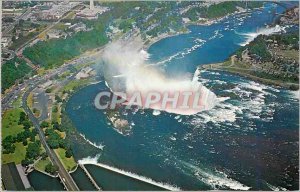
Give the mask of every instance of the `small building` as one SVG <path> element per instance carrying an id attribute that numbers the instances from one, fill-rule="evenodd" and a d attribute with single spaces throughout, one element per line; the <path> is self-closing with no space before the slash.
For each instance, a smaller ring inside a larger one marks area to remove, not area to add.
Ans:
<path id="1" fill-rule="evenodd" d="M 92 75 L 93 69 L 91 67 L 87 67 L 83 69 L 74 77 L 77 79 L 82 79 L 87 78 Z"/>
<path id="2" fill-rule="evenodd" d="M 1 45 L 2 47 L 6 47 L 10 44 L 11 40 L 11 38 L 7 37 L 3 37 L 1 40 Z"/>
<path id="3" fill-rule="evenodd" d="M 105 12 L 109 10 L 109 8 L 107 7 L 103 7 L 97 6 L 92 9 L 86 8 L 77 13 L 76 12 L 76 17 L 78 18 L 82 18 L 91 20 L 93 19 L 97 19 L 99 14 L 103 14 Z"/>
<path id="4" fill-rule="evenodd" d="M 68 28 L 71 29 L 75 31 L 76 32 L 82 31 L 86 31 L 87 29 L 86 30 L 86 25 L 84 23 L 80 22 L 78 23 L 77 23 L 73 25 L 72 25 Z"/>

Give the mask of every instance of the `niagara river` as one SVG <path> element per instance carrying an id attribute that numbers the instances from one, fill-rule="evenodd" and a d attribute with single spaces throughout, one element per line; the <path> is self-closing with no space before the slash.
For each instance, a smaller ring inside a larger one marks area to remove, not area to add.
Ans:
<path id="1" fill-rule="evenodd" d="M 123 171 L 131 173 L 146 180 L 158 182 L 162 185 L 184 190 L 208 190 L 219 189 L 242 190 L 265 190 L 286 189 L 293 190 L 298 189 L 298 147 L 299 107 L 298 92 L 262 84 L 230 73 L 196 69 L 203 64 L 216 63 L 224 61 L 240 47 L 251 41 L 256 35 L 265 34 L 287 30 L 276 26 L 267 28 L 266 25 L 273 22 L 275 18 L 268 13 L 275 5 L 266 3 L 263 9 L 258 9 L 229 16 L 217 23 L 207 26 L 189 25 L 190 33 L 165 38 L 151 45 L 147 51 L 149 55 L 149 60 L 156 65 L 169 76 L 177 76 L 188 74 L 193 77 L 197 71 L 198 81 L 222 99 L 212 109 L 189 115 L 182 115 L 149 109 L 141 110 L 130 110 L 122 112 L 121 116 L 128 121 L 131 128 L 130 133 L 126 136 L 119 133 L 113 128 L 104 111 L 99 110 L 94 107 L 94 99 L 98 92 L 104 90 L 109 90 L 103 78 L 99 83 L 82 88 L 71 97 L 66 106 L 66 112 L 77 129 L 98 153 L 95 161 L 95 155 L 90 157 L 82 155 L 80 150 L 74 150 L 75 156 L 87 164 L 87 168 L 104 190 L 161 190 L 160 188 L 132 181 L 132 185 L 123 184 L 128 180 L 120 178 L 118 183 L 108 179 L 114 177 L 106 170 L 96 166 L 98 162 Z M 283 7 L 277 6 L 278 12 L 284 12 Z"/>

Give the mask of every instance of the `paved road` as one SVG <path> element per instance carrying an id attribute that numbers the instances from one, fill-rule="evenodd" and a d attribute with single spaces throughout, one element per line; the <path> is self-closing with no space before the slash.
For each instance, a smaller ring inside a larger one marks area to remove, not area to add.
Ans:
<path id="1" fill-rule="evenodd" d="M 47 119 L 48 117 L 48 110 L 49 100 L 49 96 L 47 95 L 46 94 L 44 89 L 36 89 L 34 93 L 37 96 L 34 96 L 34 101 L 35 99 L 33 106 L 40 111 L 40 117 L 39 115 L 38 119 L 40 122 Z"/>
<path id="2" fill-rule="evenodd" d="M 1 105 L 2 107 L 2 112 L 3 112 L 9 108 L 11 107 L 11 103 L 21 94 L 21 90 L 25 88 L 25 83 L 23 83 L 23 84 L 15 86 L 16 87 L 11 88 L 10 92 L 8 93 L 4 96 L 2 95 Z"/>
<path id="3" fill-rule="evenodd" d="M 3 34 L 3 36 L 9 35 L 9 34 L 11 31 L 19 21 L 21 19 L 28 15 L 31 11 L 31 8 L 28 8 L 25 12 L 18 17 L 16 19 L 11 25 L 4 30 L 2 34 Z"/>
<path id="4" fill-rule="evenodd" d="M 46 141 L 46 139 L 42 129 L 41 128 L 38 119 L 34 116 L 32 112 L 27 105 L 27 96 L 28 98 L 30 92 L 39 84 L 45 83 L 46 81 L 47 80 L 43 80 L 39 82 L 38 82 L 30 87 L 24 94 L 22 98 L 22 104 L 25 111 L 29 118 L 32 122 L 35 128 L 38 132 L 40 139 L 40 140 L 46 151 L 48 155 L 52 161 L 54 165 L 57 165 L 59 169 L 58 172 L 62 182 L 64 183 L 67 189 L 67 190 L 74 191 L 79 191 L 79 189 L 75 182 L 71 176 L 66 170 L 54 151 L 49 147 Z"/>
<path id="5" fill-rule="evenodd" d="M 75 10 L 80 9 L 84 6 L 83 5 L 79 5 L 74 7 L 66 13 L 65 14 L 64 16 L 63 16 L 55 22 L 48 26 L 48 27 L 38 34 L 31 39 L 26 42 L 18 48 L 15 52 L 16 52 L 18 56 L 19 55 L 21 56 L 23 51 L 28 44 L 29 44 L 39 37 L 40 34 L 45 33 L 51 29 L 56 25 L 62 21 L 60 20 L 62 20 L 69 16 L 70 13 Z M 31 61 L 30 62 L 31 64 Z"/>
<path id="6" fill-rule="evenodd" d="M 43 78 L 39 77 L 28 80 L 23 83 L 12 88 L 12 90 L 3 97 L 1 102 L 3 111 L 9 108 L 11 103 L 15 100 L 17 96 L 21 94 L 23 88 L 27 87 L 29 88 L 24 94 L 22 98 L 22 105 L 26 113 L 31 121 L 38 132 L 41 142 L 45 149 L 53 164 L 57 165 L 59 169 L 58 173 L 61 180 L 67 189 L 71 191 L 79 191 L 79 189 L 75 182 L 71 176 L 66 170 L 54 151 L 48 146 L 44 133 L 40 126 L 37 117 L 36 119 L 29 107 L 27 105 L 27 98 L 29 95 L 29 93 L 39 85 L 45 83 L 52 76 L 59 73 L 62 73 L 71 66 L 61 66 L 61 67 L 50 73 L 42 77 Z M 38 37 L 38 35 L 32 39 L 27 42 L 21 46 L 16 50 L 17 54 L 19 53 L 19 56 L 22 56 L 22 52 L 25 47 L 32 41 Z M 53 24 L 46 28 L 43 32 L 49 30 L 55 25 L 60 22 L 61 19 L 65 18 L 68 14 Z M 76 73 L 67 79 L 69 80 L 73 80 Z M 35 68 L 30 61 L 28 64 L 32 67 Z M 81 6 L 76 7 L 81 9 Z M 76 65 L 81 62 L 73 64 Z"/>

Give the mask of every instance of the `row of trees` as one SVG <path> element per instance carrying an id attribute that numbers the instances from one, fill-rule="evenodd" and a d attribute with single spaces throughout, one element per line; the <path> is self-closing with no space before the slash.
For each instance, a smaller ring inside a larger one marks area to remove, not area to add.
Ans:
<path id="1" fill-rule="evenodd" d="M 5 154 L 14 153 L 16 148 L 15 145 L 16 142 L 22 142 L 25 147 L 28 143 L 27 139 L 29 138 L 31 142 L 35 142 L 35 137 L 37 134 L 36 130 L 34 128 L 31 132 L 30 129 L 30 128 L 32 125 L 27 116 L 24 112 L 20 112 L 19 125 L 23 125 L 23 128 L 24 130 L 16 135 L 10 135 L 4 138 L 2 142 L 3 152 Z"/>
<path id="2" fill-rule="evenodd" d="M 60 132 L 64 131 L 60 124 L 57 122 L 52 122 L 51 126 L 48 122 L 44 121 L 40 124 L 42 128 L 46 128 L 45 133 L 45 134 L 47 137 L 47 142 L 50 148 L 54 149 L 61 148 L 65 149 L 66 150 L 65 155 L 68 159 L 69 158 L 73 155 L 70 144 L 64 139 L 59 135 L 57 131 L 61 131 Z"/>
<path id="3" fill-rule="evenodd" d="M 27 148 L 26 151 L 25 159 L 21 161 L 22 166 L 26 167 L 27 166 L 34 163 L 34 159 L 35 161 L 41 154 L 40 154 L 41 152 L 41 144 L 39 140 L 37 140 L 37 141 L 29 143 Z M 43 153 L 42 155 L 46 156 L 46 153 Z"/>

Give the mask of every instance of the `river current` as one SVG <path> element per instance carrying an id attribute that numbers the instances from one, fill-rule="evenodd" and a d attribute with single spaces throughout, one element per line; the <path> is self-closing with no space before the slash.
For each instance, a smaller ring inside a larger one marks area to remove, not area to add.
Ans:
<path id="1" fill-rule="evenodd" d="M 298 179 L 299 101 L 296 92 L 261 84 L 239 76 L 223 72 L 200 71 L 199 81 L 224 100 L 211 110 L 188 116 L 173 114 L 161 111 L 145 110 L 123 112 L 122 116 L 128 120 L 132 128 L 131 133 L 127 136 L 122 135 L 113 128 L 103 111 L 94 108 L 94 99 L 99 90 L 109 90 L 103 81 L 97 84 L 87 86 L 76 93 L 70 98 L 66 108 L 67 113 L 79 132 L 95 146 L 104 145 L 103 151 L 99 147 L 99 162 L 174 186 L 187 190 L 229 189 L 240 190 L 266 190 L 287 189 L 294 190 L 298 189 Z M 255 34 L 264 33 L 265 25 L 273 22 L 274 18 L 270 12 L 274 8 L 274 4 L 265 4 L 265 8 L 246 13 L 237 14 L 228 17 L 218 23 L 207 26 L 189 26 L 190 33 L 171 37 L 161 40 L 151 46 L 148 50 L 151 62 L 157 63 L 167 74 L 174 76 L 185 75 L 189 73 L 192 77 L 197 67 L 202 64 L 222 62 L 241 46 L 251 40 Z M 111 177 L 105 177 L 108 173 L 95 166 L 88 168 L 96 178 L 101 178 L 99 182 Z M 106 189 L 118 190 L 117 183 L 113 181 L 103 181 L 108 184 Z M 284 10 L 280 7 L 276 7 L 280 13 Z M 134 190 L 127 185 L 126 190 Z M 154 188 L 140 187 L 145 190 Z M 123 179 L 119 185 L 125 185 Z"/>

